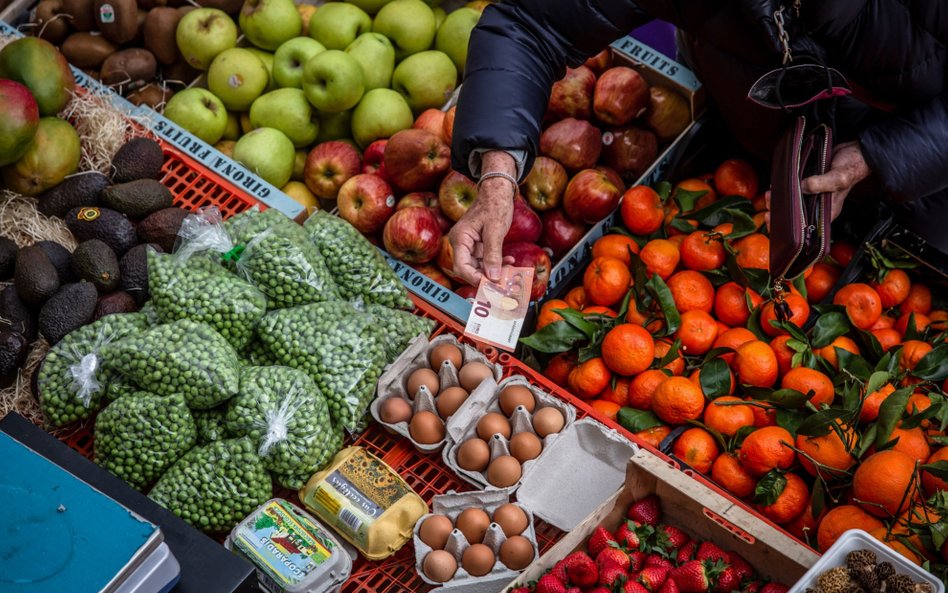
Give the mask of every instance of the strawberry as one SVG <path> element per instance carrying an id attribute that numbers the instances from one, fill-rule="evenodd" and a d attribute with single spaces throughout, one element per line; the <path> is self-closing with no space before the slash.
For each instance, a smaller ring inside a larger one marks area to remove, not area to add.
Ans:
<path id="1" fill-rule="evenodd" d="M 737 591 L 740 589 L 741 577 L 737 570 L 729 566 L 718 576 L 712 589 L 712 593 L 730 593 L 733 591 Z"/>
<path id="2" fill-rule="evenodd" d="M 674 579 L 668 578 L 662 586 L 658 593 L 680 593 L 678 586 Z"/>
<path id="3" fill-rule="evenodd" d="M 603 550 L 610 546 L 610 544 L 616 542 L 614 535 L 603 527 L 600 526 L 595 528 L 587 543 L 587 550 L 590 556 L 597 557 L 600 553 Z"/>
<path id="4" fill-rule="evenodd" d="M 567 574 L 569 578 L 569 582 L 580 587 L 587 587 L 596 584 L 598 577 L 598 568 L 594 560 L 588 556 L 585 552 L 575 552 L 569 556 L 575 556 L 574 561 L 567 567 Z"/>
<path id="5" fill-rule="evenodd" d="M 590 589 L 585 593 L 612 593 L 611 587 L 602 586 L 598 586 Z"/>
<path id="6" fill-rule="evenodd" d="M 523 586 L 515 588 L 509 591 L 509 593 L 530 593 L 530 589 L 527 587 Z"/>
<path id="7" fill-rule="evenodd" d="M 656 526 L 661 522 L 662 514 L 661 504 L 659 498 L 653 494 L 633 503 L 630 507 L 628 513 L 628 518 L 641 524 Z"/>
<path id="8" fill-rule="evenodd" d="M 629 558 L 630 562 L 629 572 L 637 572 L 641 570 L 645 563 L 646 558 L 646 554 L 641 551 L 637 550 L 628 553 Z"/>
<path id="9" fill-rule="evenodd" d="M 659 533 L 658 538 L 658 545 L 666 550 L 670 552 L 677 552 L 683 546 L 690 541 L 690 537 L 677 527 L 666 525 L 660 525 L 658 529 Z"/>
<path id="10" fill-rule="evenodd" d="M 760 588 L 760 593 L 787 593 L 789 589 L 786 585 L 778 583 L 769 583 Z"/>
<path id="11" fill-rule="evenodd" d="M 683 564 L 689 560 L 693 559 L 697 548 L 697 543 L 694 541 L 689 541 L 679 549 L 676 558 L 677 565 Z"/>
<path id="12" fill-rule="evenodd" d="M 566 590 L 566 593 L 583 593 L 581 588 L 579 587 L 571 587 Z"/>
<path id="13" fill-rule="evenodd" d="M 677 584 L 681 593 L 705 593 L 710 587 L 710 581 L 707 569 L 704 562 L 697 560 L 691 560 L 672 570 L 669 575 Z"/>
<path id="14" fill-rule="evenodd" d="M 611 547 L 603 550 L 596 556 L 596 562 L 601 572 L 604 567 L 611 565 L 616 565 L 624 570 L 628 569 L 631 563 L 629 555 L 620 549 Z"/>
<path id="15" fill-rule="evenodd" d="M 644 566 L 647 567 L 663 567 L 671 569 L 675 566 L 671 561 L 656 553 L 653 553 L 646 556 Z"/>
<path id="16" fill-rule="evenodd" d="M 626 521 L 615 531 L 615 540 L 622 546 L 630 550 L 634 550 L 640 548 L 640 539 L 635 530 L 636 524 L 631 521 Z"/>
<path id="17" fill-rule="evenodd" d="M 566 593 L 567 590 L 565 584 L 552 574 L 547 574 L 539 578 L 536 585 L 535 593 Z"/>
<path id="18" fill-rule="evenodd" d="M 712 560 L 710 561 L 721 560 L 728 563 L 728 554 L 715 544 L 714 543 L 705 541 L 700 543 L 695 558 L 698 560 Z"/>
<path id="19" fill-rule="evenodd" d="M 570 554 L 555 564 L 551 571 L 552 574 L 565 585 L 569 583 L 568 570 L 574 563 L 582 561 L 583 557 L 588 558 L 590 557 L 584 552 L 575 552 Z"/>
<path id="20" fill-rule="evenodd" d="M 745 583 L 741 589 L 742 593 L 759 593 L 759 592 L 763 585 L 760 581 L 751 581 Z"/>
<path id="21" fill-rule="evenodd" d="M 649 591 L 657 592 L 668 578 L 670 568 L 663 566 L 646 566 L 638 575 L 637 580 L 643 584 Z"/>
<path id="22" fill-rule="evenodd" d="M 744 581 L 753 578 L 754 575 L 754 571 L 750 564 L 741 556 L 737 553 L 732 551 L 727 553 L 727 560 L 732 567 L 736 570 L 741 581 Z"/>
<path id="23" fill-rule="evenodd" d="M 597 581 L 598 585 L 606 587 L 611 590 L 627 576 L 626 570 L 614 564 L 610 564 L 600 569 L 599 576 Z"/>
<path id="24" fill-rule="evenodd" d="M 625 582 L 620 590 L 621 593 L 649 593 L 649 590 L 645 588 L 642 584 L 635 580 L 630 580 Z"/>

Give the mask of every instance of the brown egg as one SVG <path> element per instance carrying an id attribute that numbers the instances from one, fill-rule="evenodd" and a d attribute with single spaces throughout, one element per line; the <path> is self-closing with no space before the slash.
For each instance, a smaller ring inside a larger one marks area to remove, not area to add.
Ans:
<path id="1" fill-rule="evenodd" d="M 531 413 L 534 411 L 536 402 L 533 393 L 525 387 L 520 385 L 511 385 L 502 390 L 499 395 L 499 402 L 503 413 L 509 417 L 513 414 L 516 408 L 521 405 L 525 407 L 527 411 Z"/>
<path id="2" fill-rule="evenodd" d="M 462 353 L 459 348 L 451 344 L 444 343 L 436 346 L 430 351 L 429 360 L 431 368 L 437 371 L 443 364 L 445 360 L 450 360 L 456 369 L 460 369 L 462 365 Z"/>
<path id="3" fill-rule="evenodd" d="M 490 464 L 487 471 L 487 478 L 490 483 L 497 487 L 503 488 L 511 486 L 517 483 L 520 479 L 522 473 L 522 469 L 519 461 L 515 458 L 506 454 L 495 459 Z"/>
<path id="4" fill-rule="evenodd" d="M 413 416 L 410 423 L 409 430 L 412 439 L 419 443 L 428 445 L 437 443 L 441 441 L 445 438 L 445 426 L 443 421 L 436 414 L 426 411 L 421 411 Z"/>
<path id="5" fill-rule="evenodd" d="M 495 434 L 499 433 L 509 439 L 511 435 L 511 426 L 509 420 L 501 414 L 496 412 L 492 412 L 483 416 L 478 422 L 476 426 L 476 433 L 481 439 L 488 440 Z"/>
<path id="6" fill-rule="evenodd" d="M 478 438 L 471 438 L 466 441 L 458 448 L 457 459 L 458 465 L 462 468 L 469 471 L 482 472 L 487 468 L 490 460 L 490 450 L 488 445 L 485 441 Z"/>
<path id="7" fill-rule="evenodd" d="M 413 412 L 411 405 L 405 400 L 400 397 L 390 397 L 382 402 L 379 408 L 379 414 L 383 422 L 389 424 L 395 424 L 399 422 L 407 422 L 412 418 Z"/>
<path id="8" fill-rule="evenodd" d="M 479 543 L 470 546 L 464 552 L 462 556 L 462 567 L 471 575 L 476 577 L 485 575 L 491 572 L 496 561 L 493 551 L 486 545 Z"/>
<path id="9" fill-rule="evenodd" d="M 459 381 L 462 387 L 469 392 L 473 391 L 481 382 L 489 377 L 494 377 L 491 368 L 485 364 L 478 362 L 470 362 L 462 367 L 459 372 Z"/>
<path id="10" fill-rule="evenodd" d="M 451 580 L 457 571 L 457 563 L 453 555 L 443 550 L 435 550 L 427 554 L 423 562 L 423 570 L 426 576 L 433 581 L 441 583 Z"/>
<path id="11" fill-rule="evenodd" d="M 534 559 L 534 550 L 530 541 L 526 538 L 520 535 L 516 535 L 507 539 L 501 546 L 499 552 L 499 559 L 508 568 L 512 570 L 521 570 L 527 567 Z"/>
<path id="12" fill-rule="evenodd" d="M 447 516 L 441 515 L 432 515 L 423 522 L 419 530 L 419 538 L 430 547 L 436 550 L 439 550 L 444 548 L 454 527 L 451 521 Z"/>
<path id="13" fill-rule="evenodd" d="M 422 385 L 426 386 L 432 395 L 436 396 L 440 388 L 440 382 L 437 373 L 430 369 L 424 368 L 412 372 L 408 379 L 406 386 L 406 390 L 409 397 L 414 398 Z"/>
<path id="14" fill-rule="evenodd" d="M 448 387 L 441 392 L 436 401 L 436 405 L 439 415 L 444 419 L 446 419 L 455 413 L 468 397 L 469 393 L 460 387 Z"/>
<path id="15" fill-rule="evenodd" d="M 510 452 L 512 456 L 522 463 L 534 459 L 539 456 L 542 450 L 542 442 L 537 436 L 530 432 L 526 431 L 514 435 L 510 440 L 509 445 Z"/>
<path id="16" fill-rule="evenodd" d="M 500 526 L 508 538 L 513 536 L 522 534 L 528 525 L 528 518 L 525 512 L 518 506 L 512 503 L 506 503 L 495 509 L 492 520 Z"/>
<path id="17" fill-rule="evenodd" d="M 477 508 L 468 508 L 461 512 L 456 519 L 455 524 L 456 528 L 462 532 L 469 543 L 474 544 L 481 543 L 488 528 L 491 521 L 489 516 L 483 509 Z"/>
<path id="18" fill-rule="evenodd" d="M 551 434 L 557 433 L 563 429 L 565 423 L 565 419 L 562 413 L 557 409 L 553 407 L 546 407 L 537 411 L 533 416 L 533 426 L 535 431 L 540 438 L 544 438 Z"/>

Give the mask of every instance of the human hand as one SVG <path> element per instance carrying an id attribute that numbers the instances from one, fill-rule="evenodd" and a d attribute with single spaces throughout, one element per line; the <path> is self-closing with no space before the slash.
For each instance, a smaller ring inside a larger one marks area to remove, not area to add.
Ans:
<path id="1" fill-rule="evenodd" d="M 831 220 L 835 220 L 841 212 L 846 198 L 853 187 L 868 176 L 871 171 L 863 156 L 859 142 L 848 142 L 839 145 L 835 148 L 830 169 L 826 174 L 805 178 L 802 182 L 802 192 L 812 194 L 830 192 L 831 196 L 832 211 Z"/>

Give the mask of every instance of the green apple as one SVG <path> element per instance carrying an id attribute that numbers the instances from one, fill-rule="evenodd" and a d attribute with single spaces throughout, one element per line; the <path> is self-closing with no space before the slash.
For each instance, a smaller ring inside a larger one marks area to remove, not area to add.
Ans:
<path id="1" fill-rule="evenodd" d="M 338 2 L 330 2 L 321 6 L 311 18 L 309 25 L 309 36 L 318 41 L 328 49 L 342 50 L 355 40 L 361 34 L 371 30 L 372 24 L 372 19 L 364 10 L 350 3 Z"/>
<path id="2" fill-rule="evenodd" d="M 354 57 L 361 66 L 365 77 L 365 87 L 366 91 L 377 88 L 389 88 L 395 65 L 395 51 L 390 41 L 383 34 L 369 32 L 361 35 L 348 46 L 346 47 L 345 52 Z"/>
<path id="3" fill-rule="evenodd" d="M 245 0 L 239 15 L 239 25 L 247 40 L 257 47 L 269 51 L 274 51 L 284 42 L 300 35 L 302 30 L 302 18 L 293 0 Z"/>
<path id="4" fill-rule="evenodd" d="M 462 7 L 449 14 L 437 33 L 435 43 L 435 49 L 444 53 L 450 57 L 459 72 L 463 73 L 466 61 L 470 36 L 480 17 L 481 13 L 473 9 Z"/>
<path id="5" fill-rule="evenodd" d="M 447 14 L 443 8 L 439 7 L 433 8 L 433 13 L 435 17 L 436 28 L 440 29 L 447 16 Z"/>
<path id="6" fill-rule="evenodd" d="M 413 54 L 429 49 L 433 43 L 436 31 L 436 23 L 433 11 L 423 0 L 393 0 L 382 8 L 376 16 L 371 29 L 388 37 L 395 48 L 396 59 L 400 61 Z"/>
<path id="7" fill-rule="evenodd" d="M 257 97 L 266 90 L 269 80 L 269 74 L 263 61 L 249 50 L 242 48 L 231 48 L 218 55 L 211 64 L 207 76 L 208 89 L 218 97 L 230 111 L 246 111 Z"/>
<path id="8" fill-rule="evenodd" d="M 228 113 L 220 99 L 207 89 L 193 87 L 177 92 L 167 103 L 164 110 L 164 116 L 192 133 L 209 144 L 215 144 L 221 139 L 228 124 Z"/>
<path id="9" fill-rule="evenodd" d="M 244 48 L 246 49 L 261 59 L 261 60 L 267 68 L 269 79 L 267 87 L 264 92 L 268 92 L 276 89 L 278 86 L 275 81 L 273 76 L 274 54 L 252 46 Z"/>
<path id="10" fill-rule="evenodd" d="M 338 112 L 350 109 L 358 103 L 364 93 L 365 79 L 361 66 L 354 57 L 340 50 L 326 50 L 309 59 L 303 68 L 302 87 L 306 97 L 312 105 L 322 112 Z"/>
<path id="11" fill-rule="evenodd" d="M 320 42 L 308 37 L 297 37 L 282 44 L 275 52 L 273 64 L 273 76 L 277 85 L 284 88 L 302 88 L 302 80 L 303 67 L 309 59 L 326 49 Z"/>
<path id="12" fill-rule="evenodd" d="M 351 125 L 352 135 L 359 147 L 363 149 L 375 140 L 382 138 L 388 138 L 400 130 L 411 128 L 413 124 L 413 118 L 412 111 L 403 97 L 397 92 L 390 89 L 375 89 L 366 93 L 354 111 Z"/>
<path id="13" fill-rule="evenodd" d="M 290 179 L 293 171 L 295 160 L 295 150 L 292 142 L 281 132 L 275 129 L 263 127 L 253 130 L 238 140 L 233 150 L 233 158 L 271 184 L 279 188 L 284 186 Z"/>
<path id="14" fill-rule="evenodd" d="M 235 141 L 241 136 L 241 130 L 239 116 L 236 112 L 227 112 L 227 123 L 221 139 Z"/>
<path id="15" fill-rule="evenodd" d="M 347 0 L 347 2 L 360 8 L 370 15 L 374 15 L 386 4 L 392 0 Z"/>
<path id="16" fill-rule="evenodd" d="M 319 125 L 316 113 L 307 100 L 303 91 L 295 88 L 286 88 L 266 93 L 255 100 L 250 109 L 249 115 L 251 124 L 255 128 L 269 127 L 281 131 L 293 142 L 294 146 L 298 148 L 306 146 L 314 142 L 318 134 Z"/>
<path id="17" fill-rule="evenodd" d="M 408 57 L 397 66 L 393 74 L 392 88 L 404 96 L 414 113 L 418 114 L 429 108 L 441 108 L 447 100 L 456 87 L 458 72 L 452 60 L 441 51 L 429 50 Z"/>
<path id="18" fill-rule="evenodd" d="M 424 0 L 426 4 L 430 6 L 433 9 L 439 7 L 443 2 L 443 0 Z"/>
<path id="19" fill-rule="evenodd" d="M 308 153 L 306 150 L 297 150 L 295 154 L 295 158 L 293 172 L 290 178 L 295 181 L 304 181 L 304 171 Z"/>
<path id="20" fill-rule="evenodd" d="M 352 134 L 351 129 L 351 123 L 353 114 L 353 110 L 348 110 L 337 113 L 319 113 L 319 134 L 316 140 L 316 144 L 332 140 L 339 140 L 351 138 Z"/>
<path id="21" fill-rule="evenodd" d="M 224 11 L 213 8 L 198 8 L 189 12 L 182 17 L 175 31 L 175 39 L 180 52 L 189 65 L 198 70 L 207 70 L 214 59 L 220 53 L 236 45 L 238 31 L 235 23 Z"/>

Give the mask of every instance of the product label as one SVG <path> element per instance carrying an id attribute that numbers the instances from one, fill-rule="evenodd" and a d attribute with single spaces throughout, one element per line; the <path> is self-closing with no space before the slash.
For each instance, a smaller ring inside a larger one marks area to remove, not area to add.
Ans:
<path id="1" fill-rule="evenodd" d="M 240 529 L 234 539 L 234 546 L 264 573 L 271 590 L 282 591 L 307 579 L 318 579 L 317 571 L 334 553 L 335 543 L 324 536 L 319 528 L 308 519 L 298 514 L 284 500 L 270 503 L 256 514 L 252 521 Z"/>
<path id="2" fill-rule="evenodd" d="M 106 24 L 115 22 L 115 15 L 114 10 L 111 4 L 106 3 L 101 6 L 99 10 L 100 23 Z"/>

